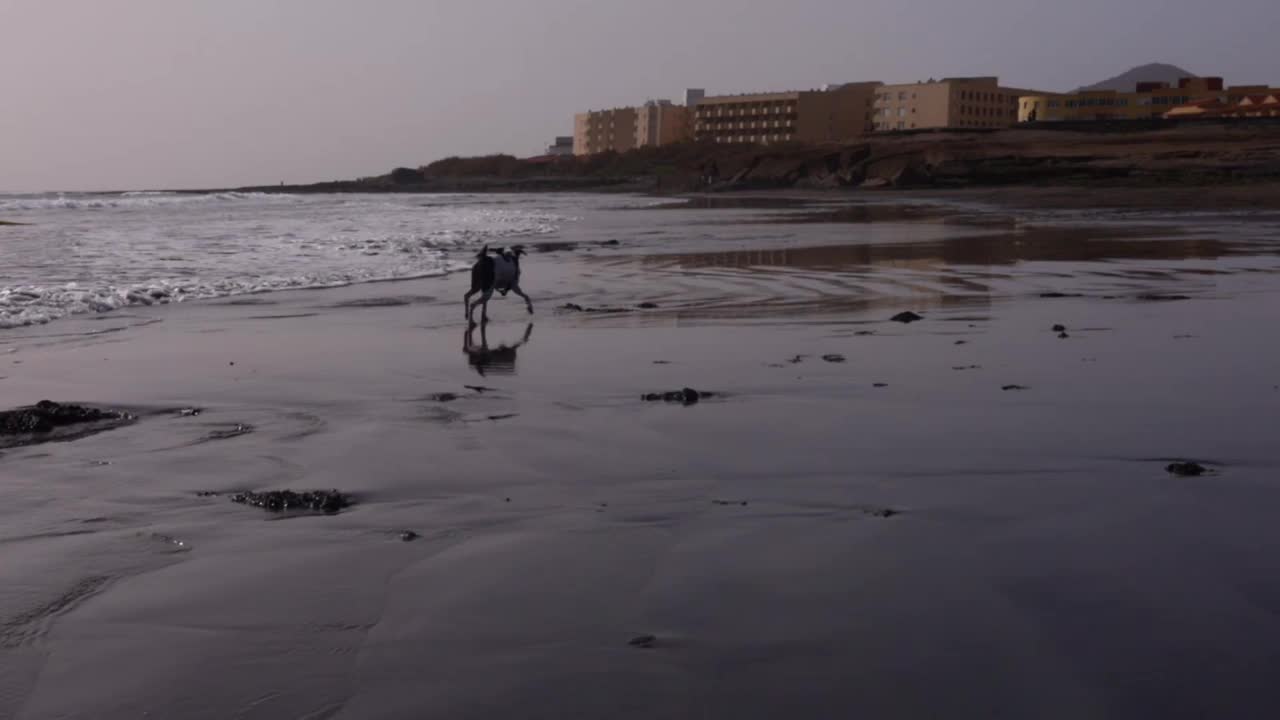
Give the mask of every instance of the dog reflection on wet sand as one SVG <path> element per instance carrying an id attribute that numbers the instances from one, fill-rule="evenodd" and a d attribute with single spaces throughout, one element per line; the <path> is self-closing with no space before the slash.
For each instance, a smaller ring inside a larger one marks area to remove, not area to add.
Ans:
<path id="1" fill-rule="evenodd" d="M 496 347 L 490 348 L 487 340 L 486 325 L 479 325 L 480 341 L 478 347 L 474 342 L 475 325 L 470 326 L 465 333 L 463 351 L 468 357 L 468 362 L 477 373 L 484 377 L 487 373 L 500 374 L 514 374 L 516 370 L 517 349 L 529 341 L 533 327 L 532 322 L 526 326 L 523 336 L 520 340 L 512 344 L 500 344 Z"/>

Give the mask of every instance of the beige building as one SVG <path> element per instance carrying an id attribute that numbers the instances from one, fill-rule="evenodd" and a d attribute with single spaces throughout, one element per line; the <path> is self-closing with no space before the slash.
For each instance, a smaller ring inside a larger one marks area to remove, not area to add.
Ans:
<path id="1" fill-rule="evenodd" d="M 958 128 L 983 128 L 992 129 L 1010 127 L 1018 121 L 1019 97 L 1030 94 L 1044 94 L 1039 92 L 1000 86 L 997 77 L 974 77 L 970 78 L 945 78 L 941 80 L 897 85 L 883 85 L 876 94 L 873 120 L 876 131 Z"/>
<path id="2" fill-rule="evenodd" d="M 1176 87 L 1164 82 L 1142 82 L 1137 84 L 1135 92 L 1118 92 L 1111 90 L 1087 91 L 1049 96 L 1038 94 L 1030 94 L 1020 99 L 1019 120 L 1025 122 L 1083 122 L 1125 120 L 1144 120 L 1211 113 L 1200 112 L 1188 106 L 1196 105 L 1205 110 L 1201 102 L 1218 103 L 1221 107 L 1238 106 L 1249 98 L 1267 94 L 1270 90 L 1265 86 L 1241 86 L 1225 87 L 1222 77 L 1189 77 L 1180 79 Z"/>
<path id="3" fill-rule="evenodd" d="M 640 147 L 665 145 L 690 139 L 691 135 L 690 115 L 686 107 L 673 104 L 667 100 L 648 101 L 637 109 L 636 146 Z"/>
<path id="4" fill-rule="evenodd" d="M 877 82 L 840 84 L 823 90 L 704 97 L 693 107 L 693 135 L 695 139 L 723 143 L 757 143 L 764 144 L 793 141 L 810 142 L 838 141 L 861 136 L 871 130 L 874 95 L 881 84 Z"/>
<path id="5" fill-rule="evenodd" d="M 622 152 L 635 148 L 637 140 L 638 113 L 637 108 L 630 107 L 599 111 L 592 111 L 575 115 L 573 149 L 573 155 L 589 155 L 609 151 Z"/>

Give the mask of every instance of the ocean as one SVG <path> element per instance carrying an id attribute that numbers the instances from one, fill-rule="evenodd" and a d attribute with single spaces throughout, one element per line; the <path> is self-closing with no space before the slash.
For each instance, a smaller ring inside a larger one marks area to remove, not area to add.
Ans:
<path id="1" fill-rule="evenodd" d="M 652 199 L 565 195 L 487 196 L 463 195 L 293 195 L 226 192 L 202 194 L 129 192 L 113 193 L 0 195 L 0 219 L 25 225 L 5 228 L 0 241 L 0 328 L 44 323 L 72 314 L 105 312 L 126 306 L 147 305 L 292 289 L 332 287 L 359 283 L 437 276 L 463 266 L 450 252 L 553 235 L 597 208 L 653 204 Z"/>

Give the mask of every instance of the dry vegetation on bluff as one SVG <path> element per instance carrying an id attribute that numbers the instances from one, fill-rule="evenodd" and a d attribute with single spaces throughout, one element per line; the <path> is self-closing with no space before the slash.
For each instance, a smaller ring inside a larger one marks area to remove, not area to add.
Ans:
<path id="1" fill-rule="evenodd" d="M 1096 129 L 1015 129 L 992 132 L 948 132 L 875 136 L 852 143 L 814 146 L 797 144 L 763 146 L 686 143 L 581 157 L 520 159 L 507 155 L 443 159 L 419 168 L 399 168 L 384 176 L 304 186 L 258 188 L 278 191 L 357 192 L 512 191 L 595 190 L 682 192 L 704 189 L 829 189 L 863 187 L 973 187 L 1091 183 L 1143 186 L 1192 185 L 1280 180 L 1280 123 L 1190 124 L 1174 127 L 1135 129 L 1113 126 Z"/>

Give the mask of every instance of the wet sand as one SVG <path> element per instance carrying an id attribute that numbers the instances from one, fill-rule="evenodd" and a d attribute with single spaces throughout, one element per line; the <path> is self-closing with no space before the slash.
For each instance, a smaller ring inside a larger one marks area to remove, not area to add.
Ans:
<path id="1" fill-rule="evenodd" d="M 1280 238 L 1269 218 L 1037 218 L 953 205 L 918 217 L 782 222 L 769 207 L 731 216 L 681 208 L 653 227 L 618 212 L 618 225 L 568 233 L 527 258 L 524 286 L 538 307 L 531 324 L 516 300 L 494 300 L 491 325 L 468 344 L 461 317 L 462 276 L 139 309 L 8 332 L 0 340 L 0 384 L 8 408 L 48 398 L 130 409 L 138 423 L 71 442 L 4 450 L 0 472 L 0 717 L 43 718 L 795 717 L 1264 717 L 1279 705 L 1280 589 L 1274 428 L 1280 416 L 1280 341 L 1272 330 L 1280 288 Z M 338 515 L 279 518 L 228 500 L 235 491 L 340 488 L 358 502 Z M 641 394 L 690 387 L 722 394 L 693 405 L 641 402 Z M 1211 469 L 1198 479 L 1170 476 L 1164 466 L 1188 458 Z M 908 325 L 888 319 L 908 309 L 925 317 Z M 617 312 L 557 311 L 567 303 Z"/>

